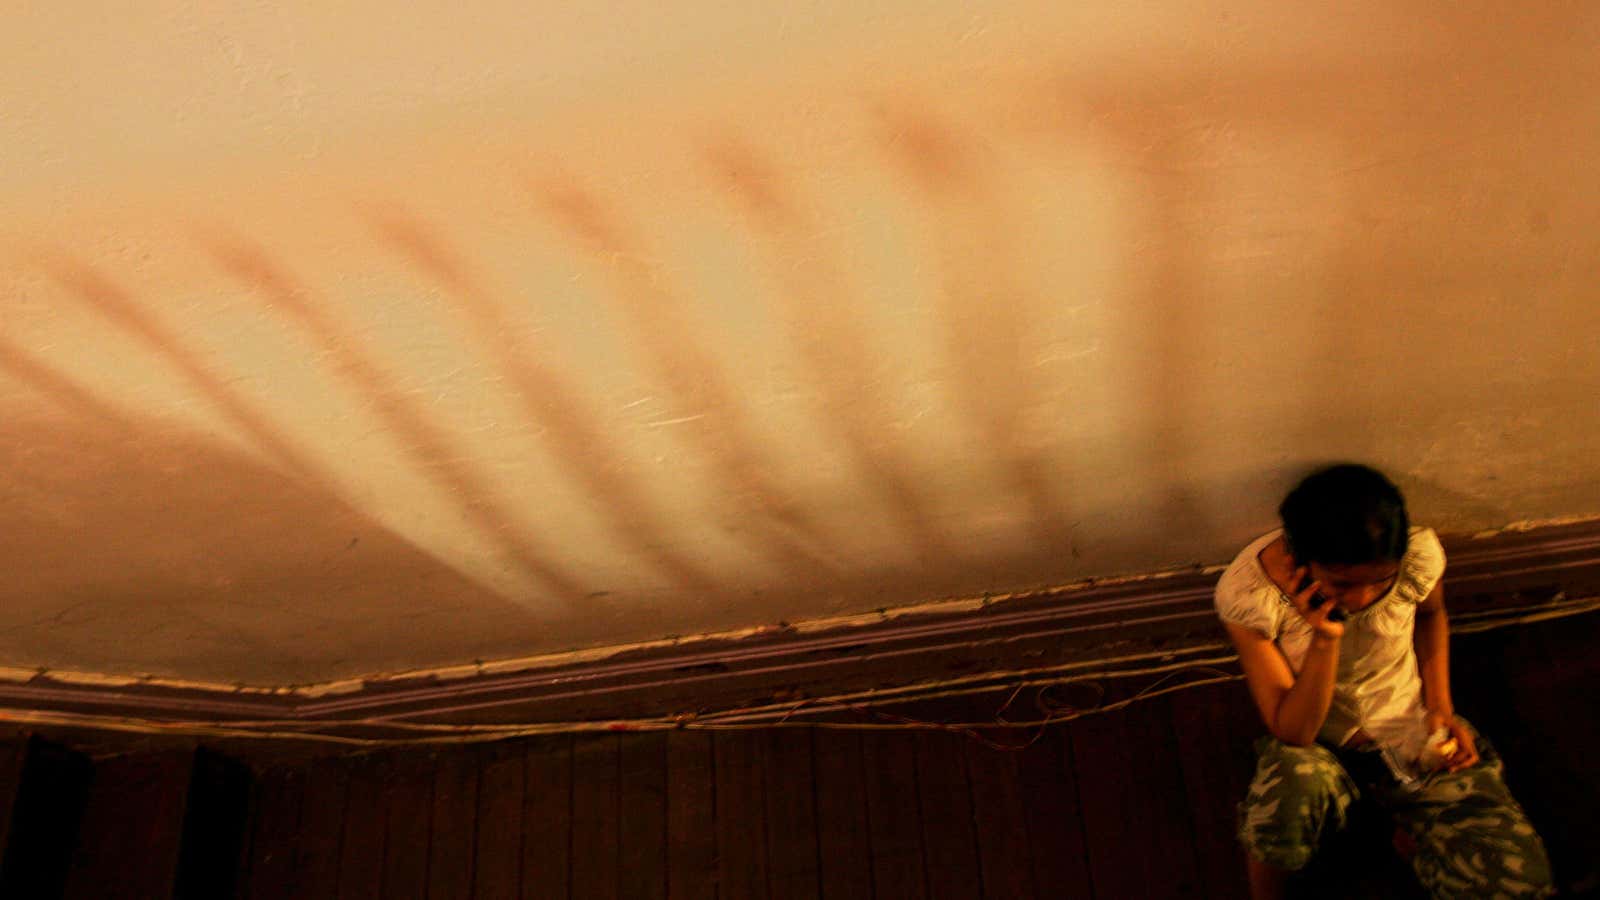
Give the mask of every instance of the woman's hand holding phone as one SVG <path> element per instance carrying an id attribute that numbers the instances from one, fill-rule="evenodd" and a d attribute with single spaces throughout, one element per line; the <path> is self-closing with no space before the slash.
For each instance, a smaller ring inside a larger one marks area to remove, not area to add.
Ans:
<path id="1" fill-rule="evenodd" d="M 1301 616 L 1311 627 L 1316 636 L 1334 640 L 1342 638 L 1345 628 L 1341 621 L 1330 618 L 1338 609 L 1337 605 L 1319 596 L 1320 582 L 1311 580 L 1308 568 L 1301 566 L 1294 570 L 1293 589 L 1290 595 L 1291 602 Z"/>

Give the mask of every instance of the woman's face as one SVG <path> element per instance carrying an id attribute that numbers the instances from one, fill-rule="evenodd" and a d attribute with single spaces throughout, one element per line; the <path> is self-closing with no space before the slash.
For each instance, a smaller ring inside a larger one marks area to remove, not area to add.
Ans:
<path id="1" fill-rule="evenodd" d="M 1321 583 L 1319 594 L 1347 611 L 1353 612 L 1365 608 L 1383 597 L 1393 586 L 1398 576 L 1399 564 L 1395 560 L 1346 565 L 1312 563 L 1309 567 L 1310 578 Z"/>

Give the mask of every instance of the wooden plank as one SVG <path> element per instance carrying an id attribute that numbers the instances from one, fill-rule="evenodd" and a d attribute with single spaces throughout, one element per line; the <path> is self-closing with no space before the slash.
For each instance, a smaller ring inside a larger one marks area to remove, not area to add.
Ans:
<path id="1" fill-rule="evenodd" d="M 629 900 L 663 900 L 667 893 L 666 820 L 667 735 L 664 731 L 619 735 L 621 808 L 620 817 L 619 850 L 620 895 Z"/>
<path id="2" fill-rule="evenodd" d="M 257 810 L 251 829 L 252 854 L 246 896 L 251 900 L 275 900 L 292 897 L 296 847 L 306 774 L 302 767 L 280 767 L 261 774 L 256 780 Z"/>
<path id="3" fill-rule="evenodd" d="M 497 742 L 480 747 L 480 786 L 478 794 L 476 858 L 474 870 L 474 900 L 518 900 L 521 896 L 522 815 L 525 796 L 526 747 L 520 742 Z"/>
<path id="4" fill-rule="evenodd" d="M 527 900 L 560 900 L 569 897 L 572 848 L 573 778 L 573 739 L 569 734 L 533 738 L 526 743 L 522 840 L 522 896 Z"/>
<path id="5" fill-rule="evenodd" d="M 474 747 L 454 747 L 439 754 L 435 771 L 428 876 L 428 897 L 433 898 L 470 897 L 473 882 L 478 784 L 478 761 Z"/>
<path id="6" fill-rule="evenodd" d="M 796 728 L 772 728 L 759 733 L 764 743 L 763 749 L 767 828 L 769 888 L 773 900 L 818 900 L 820 888 L 813 749 L 809 731 Z"/>
<path id="7" fill-rule="evenodd" d="M 667 856 L 668 896 L 674 900 L 715 900 L 717 893 L 717 863 L 712 736 L 708 731 L 672 731 L 667 736 Z"/>
<path id="8" fill-rule="evenodd" d="M 1253 741 L 1264 731 L 1246 687 L 1241 681 L 1200 687 L 1170 695 L 1166 698 L 1180 750 L 1179 755 L 1203 895 L 1216 900 L 1231 900 L 1248 897 L 1245 854 L 1236 836 L 1237 806 L 1244 798 L 1254 769 Z"/>
<path id="9" fill-rule="evenodd" d="M 865 799 L 865 781 L 860 734 L 855 731 L 816 729 L 813 736 L 822 895 L 830 900 L 870 900 L 873 896 L 870 836 Z"/>
<path id="10" fill-rule="evenodd" d="M 383 793 L 392 767 L 392 760 L 388 757 L 371 755 L 351 760 L 342 835 L 338 879 L 338 900 L 375 900 L 382 895 L 387 824 L 386 803 Z"/>
<path id="11" fill-rule="evenodd" d="M 252 871 L 255 852 L 254 840 L 256 824 L 260 814 L 261 793 L 259 780 L 254 774 L 250 774 L 247 783 L 246 811 L 241 838 L 235 862 L 235 876 L 232 894 L 227 895 L 233 900 L 248 900 L 250 888 L 253 878 Z"/>
<path id="12" fill-rule="evenodd" d="M 767 865 L 767 830 L 760 741 L 752 730 L 731 730 L 714 732 L 715 797 L 717 842 L 720 878 L 720 896 L 725 900 L 768 897 L 769 893 Z"/>
<path id="13" fill-rule="evenodd" d="M 1198 895 L 1199 887 L 1183 784 L 1170 723 L 1165 707 L 1154 701 L 1141 701 L 1116 712 L 1090 715 L 1071 722 L 1070 731 L 1078 785 L 1083 809 L 1090 868 L 1096 896 L 1106 898 L 1145 896 L 1178 897 Z"/>
<path id="14" fill-rule="evenodd" d="M 1173 800 L 1187 796 L 1182 776 L 1181 753 L 1168 712 L 1158 700 L 1145 700 L 1118 712 L 1125 717 L 1131 744 L 1128 760 L 1133 764 L 1135 777 L 1144 791 L 1150 821 L 1154 822 L 1149 839 L 1152 852 L 1164 865 L 1149 868 L 1155 895 L 1174 897 L 1191 897 L 1200 895 L 1198 862 L 1195 857 L 1193 826 L 1185 804 Z"/>
<path id="15" fill-rule="evenodd" d="M 293 880 L 295 897 L 336 897 L 338 888 L 338 876 L 349 775 L 348 763 L 342 759 L 319 759 L 308 764 L 297 841 Z"/>
<path id="16" fill-rule="evenodd" d="M 1037 741 L 1019 755 L 1018 765 L 1034 891 L 1039 896 L 1090 896 L 1091 890 L 1081 806 L 1072 761 L 1067 728 L 1052 725 L 1042 733 Z"/>
<path id="17" fill-rule="evenodd" d="M 968 741 L 965 746 L 985 898 L 1025 898 L 1034 896 L 1027 820 L 1022 795 L 1018 751 L 994 749 L 976 741 Z M 1016 733 L 1007 732 L 994 735 L 997 740 L 1015 741 L 1020 739 Z"/>
<path id="18" fill-rule="evenodd" d="M 97 764 L 63 897 L 89 899 L 172 897 L 175 891 L 185 810 L 193 763 L 193 752 L 180 750 L 112 757 Z"/>
<path id="19" fill-rule="evenodd" d="M 384 790 L 385 826 L 384 851 L 381 880 L 383 897 L 387 900 L 422 900 L 427 896 L 429 862 L 431 854 L 432 824 L 437 752 L 395 751 L 388 760 L 388 780 Z"/>
<path id="20" fill-rule="evenodd" d="M 27 753 L 27 738 L 9 733 L 0 747 L 0 854 L 7 846 L 13 811 L 22 780 L 22 772 Z"/>
<path id="21" fill-rule="evenodd" d="M 917 733 L 902 731 L 871 731 L 863 734 L 862 747 L 874 892 L 876 896 L 912 900 L 926 896 L 925 867 L 916 768 Z"/>
<path id="22" fill-rule="evenodd" d="M 88 758 L 80 754 L 36 737 L 28 740 L 23 748 L 11 811 L 11 823 L 0 865 L 0 897 L 60 897 L 64 891 L 87 806 L 92 773 Z"/>
<path id="23" fill-rule="evenodd" d="M 932 900 L 965 900 L 982 896 L 981 874 L 971 795 L 967 773 L 965 744 L 970 740 L 962 735 L 945 732 L 932 732 L 921 737 L 916 750 L 918 783 L 921 800 L 923 836 L 927 862 L 928 897 Z"/>
<path id="24" fill-rule="evenodd" d="M 1144 844 L 1147 825 L 1136 818 L 1143 810 L 1130 795 L 1139 793 L 1137 785 L 1130 784 L 1134 772 L 1123 757 L 1129 737 L 1121 717 L 1114 714 L 1096 714 L 1071 722 L 1069 733 L 1082 805 L 1089 865 L 1096 898 L 1148 896 L 1144 867 L 1162 863 Z"/>
<path id="25" fill-rule="evenodd" d="M 179 899 L 232 897 L 236 894 L 241 848 L 246 844 L 249 824 L 251 781 L 248 770 L 241 764 L 202 747 L 194 754 L 184 816 L 175 896 Z"/>
<path id="26" fill-rule="evenodd" d="M 620 822 L 619 757 L 617 736 L 612 734 L 577 736 L 573 744 L 571 894 L 582 900 L 615 900 L 618 896 L 620 881 L 618 871 Z"/>

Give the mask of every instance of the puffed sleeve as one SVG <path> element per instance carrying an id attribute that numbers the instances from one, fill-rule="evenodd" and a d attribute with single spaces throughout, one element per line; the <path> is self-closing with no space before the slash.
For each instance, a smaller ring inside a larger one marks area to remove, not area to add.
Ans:
<path id="1" fill-rule="evenodd" d="M 1428 528 L 1414 528 L 1411 533 L 1406 553 L 1402 560 L 1398 577 L 1396 592 L 1399 598 L 1414 604 L 1422 602 L 1434 588 L 1442 577 L 1446 564 L 1445 553 L 1435 532 Z"/>
<path id="2" fill-rule="evenodd" d="M 1281 612 L 1278 592 L 1269 585 L 1262 584 L 1238 566 L 1227 569 L 1217 584 L 1214 600 L 1216 610 L 1221 621 L 1249 629 L 1271 640 L 1276 640 L 1281 630 Z"/>

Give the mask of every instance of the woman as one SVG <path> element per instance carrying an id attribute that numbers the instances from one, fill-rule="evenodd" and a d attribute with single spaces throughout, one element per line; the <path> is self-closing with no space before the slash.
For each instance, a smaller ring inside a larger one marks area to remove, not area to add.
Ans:
<path id="1" fill-rule="evenodd" d="M 1257 898 L 1282 897 L 1287 873 L 1306 865 L 1328 831 L 1343 828 L 1351 803 L 1365 795 L 1386 808 L 1417 846 L 1411 863 L 1420 881 L 1435 897 L 1538 897 L 1552 893 L 1550 866 L 1542 843 L 1503 782 L 1501 762 L 1485 741 L 1454 710 L 1448 678 L 1448 625 L 1440 582 L 1446 558 L 1434 532 L 1410 527 L 1401 492 L 1380 473 L 1362 465 L 1337 465 L 1311 474 L 1288 495 L 1278 510 L 1284 527 L 1250 543 L 1226 570 L 1217 587 L 1216 608 L 1239 654 L 1249 689 L 1271 735 L 1258 741 L 1258 768 L 1241 812 L 1239 834 L 1248 851 L 1251 892 Z"/>

